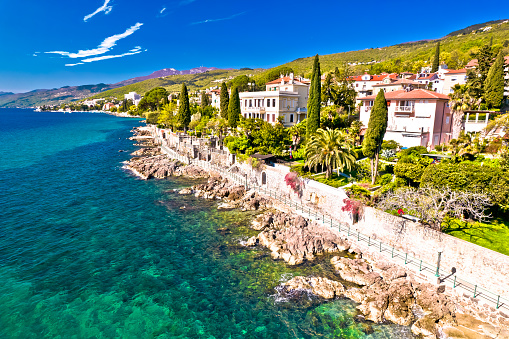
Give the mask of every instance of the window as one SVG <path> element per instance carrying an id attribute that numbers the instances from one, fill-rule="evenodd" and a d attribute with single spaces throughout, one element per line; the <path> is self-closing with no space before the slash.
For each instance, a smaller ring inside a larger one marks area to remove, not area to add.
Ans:
<path id="1" fill-rule="evenodd" d="M 249 99 L 249 107 L 252 107 L 252 99 Z"/>
<path id="2" fill-rule="evenodd" d="M 437 134 L 435 137 L 435 142 L 433 143 L 438 144 L 439 142 L 439 137 Z"/>
<path id="3" fill-rule="evenodd" d="M 270 99 L 267 99 L 267 107 L 270 107 Z"/>
<path id="4" fill-rule="evenodd" d="M 290 114 L 290 121 L 291 123 L 294 122 L 294 115 L 292 114 Z"/>
<path id="5" fill-rule="evenodd" d="M 273 99 L 273 103 L 272 107 L 276 107 L 276 99 Z"/>
<path id="6" fill-rule="evenodd" d="M 446 124 L 449 124 L 450 120 L 450 118 L 448 115 L 446 118 Z"/>
<path id="7" fill-rule="evenodd" d="M 287 99 L 284 99 L 283 102 L 284 103 L 283 107 L 286 108 L 287 106 Z"/>
<path id="8" fill-rule="evenodd" d="M 247 100 L 245 100 L 244 105 L 244 107 L 247 107 Z"/>
<path id="9" fill-rule="evenodd" d="M 272 122 L 275 122 L 275 114 L 273 114 L 272 117 Z M 274 98 L 274 100 L 275 100 L 275 99 Z"/>

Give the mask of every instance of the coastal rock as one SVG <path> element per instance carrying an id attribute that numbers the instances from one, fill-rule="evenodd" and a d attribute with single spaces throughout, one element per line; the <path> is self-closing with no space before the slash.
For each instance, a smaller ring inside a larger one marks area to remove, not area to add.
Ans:
<path id="1" fill-rule="evenodd" d="M 141 148 L 130 154 L 135 157 L 150 157 L 154 156 L 159 155 L 161 154 L 161 150 L 159 147 L 151 148 L 147 147 L 145 148 Z"/>
<path id="2" fill-rule="evenodd" d="M 190 188 L 185 188 L 181 190 L 177 193 L 181 195 L 186 195 L 193 194 L 193 190 Z"/>
<path id="3" fill-rule="evenodd" d="M 206 178 L 209 176 L 208 172 L 204 170 L 200 167 L 193 165 L 190 165 L 179 168 L 179 171 L 175 174 L 178 176 L 184 176 L 190 178 L 196 178 L 194 179 L 201 178 Z"/>
<path id="4" fill-rule="evenodd" d="M 176 161 L 172 161 L 167 157 L 163 155 L 156 156 L 144 158 L 135 158 L 127 163 L 127 167 L 140 174 L 144 179 L 148 179 L 153 177 L 161 179 L 172 175 L 178 168 L 180 164 Z"/>
<path id="5" fill-rule="evenodd" d="M 325 299 L 332 299 L 343 295 L 344 291 L 345 291 L 343 285 L 339 282 L 330 280 L 326 278 L 320 277 L 309 277 L 297 276 L 286 282 L 280 285 L 285 293 L 290 293 L 294 291 L 303 290 L 309 291 L 313 294 L 321 297 Z"/>
<path id="6" fill-rule="evenodd" d="M 362 259 L 351 259 L 339 257 L 336 256 L 331 259 L 331 263 L 341 278 L 347 281 L 354 283 L 358 285 L 365 285 L 369 286 L 374 284 L 376 281 L 381 279 L 380 274 L 373 272 L 370 265 L 366 261 Z"/>
<path id="7" fill-rule="evenodd" d="M 282 259 L 290 265 L 302 264 L 305 260 L 312 261 L 316 255 L 320 255 L 329 252 L 338 252 L 348 248 L 348 244 L 340 238 L 328 227 L 313 222 L 309 222 L 300 216 L 291 215 L 281 212 L 276 213 L 269 213 L 255 221 L 254 227 L 264 230 L 255 239 L 250 239 L 250 243 L 254 244 L 258 244 L 267 248 L 271 251 L 272 258 L 277 259 Z"/>

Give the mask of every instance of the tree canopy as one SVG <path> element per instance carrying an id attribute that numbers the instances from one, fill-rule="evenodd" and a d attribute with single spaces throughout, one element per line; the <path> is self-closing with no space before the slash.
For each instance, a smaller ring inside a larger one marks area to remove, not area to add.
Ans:
<path id="1" fill-rule="evenodd" d="M 188 94 L 186 85 L 182 83 L 182 88 L 180 93 L 179 102 L 179 106 L 178 110 L 177 121 L 180 127 L 183 127 L 186 131 L 189 124 L 191 121 L 191 111 L 190 107 Z"/>
<path id="2" fill-rule="evenodd" d="M 501 50 L 497 56 L 487 75 L 485 86 L 484 98 L 489 108 L 499 108 L 503 102 L 505 81 L 504 76 L 504 58 Z"/>
<path id="3" fill-rule="evenodd" d="M 229 102 L 228 111 L 228 123 L 231 128 L 236 128 L 240 119 L 241 113 L 239 91 L 237 87 L 236 87 L 232 90 L 232 94 Z"/>
<path id="4" fill-rule="evenodd" d="M 220 95 L 220 114 L 223 119 L 227 119 L 228 117 L 229 96 L 229 94 L 227 86 L 225 82 L 223 82 L 221 86 Z"/>
<path id="5" fill-rule="evenodd" d="M 311 85 L 309 93 L 307 108 L 307 128 L 306 135 L 309 140 L 310 136 L 316 132 L 320 126 L 320 119 L 321 97 L 321 76 L 319 58 L 317 53 L 314 60 L 313 71 L 311 79 Z"/>
<path id="6" fill-rule="evenodd" d="M 388 118 L 388 112 L 387 103 L 384 95 L 384 91 L 379 91 L 372 107 L 367 129 L 364 138 L 362 146 L 363 154 L 371 160 L 372 185 L 375 183 L 378 170 L 378 161 L 382 143 L 387 128 Z"/>

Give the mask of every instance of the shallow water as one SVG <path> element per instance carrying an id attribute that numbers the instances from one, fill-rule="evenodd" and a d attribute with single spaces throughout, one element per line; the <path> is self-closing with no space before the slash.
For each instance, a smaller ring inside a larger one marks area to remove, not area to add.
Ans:
<path id="1" fill-rule="evenodd" d="M 328 338 L 411 338 L 409 328 L 393 325 L 378 325 L 362 321 L 355 311 L 355 304 L 346 298 L 326 303 L 311 297 L 295 303 L 278 297 L 275 286 L 299 274 L 327 274 L 327 261 L 291 268 L 280 261 L 274 262 L 266 250 L 245 248 L 240 244 L 254 233 L 246 226 L 253 215 L 237 211 L 216 211 L 217 203 L 175 194 L 172 190 L 191 185 L 194 181 L 183 179 L 141 181 L 122 169 L 122 164 L 135 149 L 129 139 L 131 128 L 140 124 L 137 120 L 112 117 L 104 114 L 78 113 L 70 114 L 1 109 L 0 114 L 0 321 L 0 338 Z M 229 227 L 233 234 L 224 236 L 215 231 L 220 227 Z"/>

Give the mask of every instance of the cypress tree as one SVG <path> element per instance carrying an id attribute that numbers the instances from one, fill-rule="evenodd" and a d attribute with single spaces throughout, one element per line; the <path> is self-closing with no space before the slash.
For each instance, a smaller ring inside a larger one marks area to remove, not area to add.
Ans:
<path id="1" fill-rule="evenodd" d="M 186 132 L 191 119 L 191 113 L 188 94 L 186 85 L 183 82 L 182 87 L 179 99 L 179 106 L 177 118 L 178 124 L 183 127 Z"/>
<path id="2" fill-rule="evenodd" d="M 221 86 L 220 97 L 220 114 L 222 118 L 227 119 L 228 119 L 229 96 L 228 90 L 225 82 L 223 82 Z"/>
<path id="3" fill-rule="evenodd" d="M 379 91 L 376 98 L 370 114 L 368 125 L 363 142 L 362 147 L 363 154 L 370 159 L 371 164 L 372 184 L 374 184 L 378 171 L 378 163 L 380 150 L 387 127 L 388 119 L 388 112 L 387 103 L 385 99 L 384 91 Z"/>
<path id="4" fill-rule="evenodd" d="M 208 95 L 207 95 L 205 91 L 202 91 L 201 94 L 201 108 L 204 109 L 209 105 Z"/>
<path id="5" fill-rule="evenodd" d="M 497 56 L 495 61 L 490 68 L 486 78 L 485 87 L 485 92 L 484 97 L 487 104 L 489 108 L 499 108 L 502 104 L 504 93 L 504 86 L 505 82 L 504 75 L 504 58 L 501 50 Z"/>
<path id="6" fill-rule="evenodd" d="M 440 42 L 437 43 L 437 44 L 434 58 L 431 71 L 433 73 L 437 72 L 439 68 L 440 58 L 439 60 L 440 50 Z"/>
<path id="7" fill-rule="evenodd" d="M 228 125 L 232 128 L 236 128 L 240 119 L 241 111 L 240 105 L 240 101 L 238 89 L 239 88 L 235 87 L 232 92 L 231 99 L 230 97 L 228 108 Z"/>
<path id="8" fill-rule="evenodd" d="M 306 136 L 308 140 L 316 131 L 320 126 L 320 119 L 321 97 L 321 76 L 319 58 L 317 53 L 314 59 L 313 69 L 311 79 L 311 83 L 308 100 L 307 108 L 308 114 L 307 119 L 307 123 Z"/>

